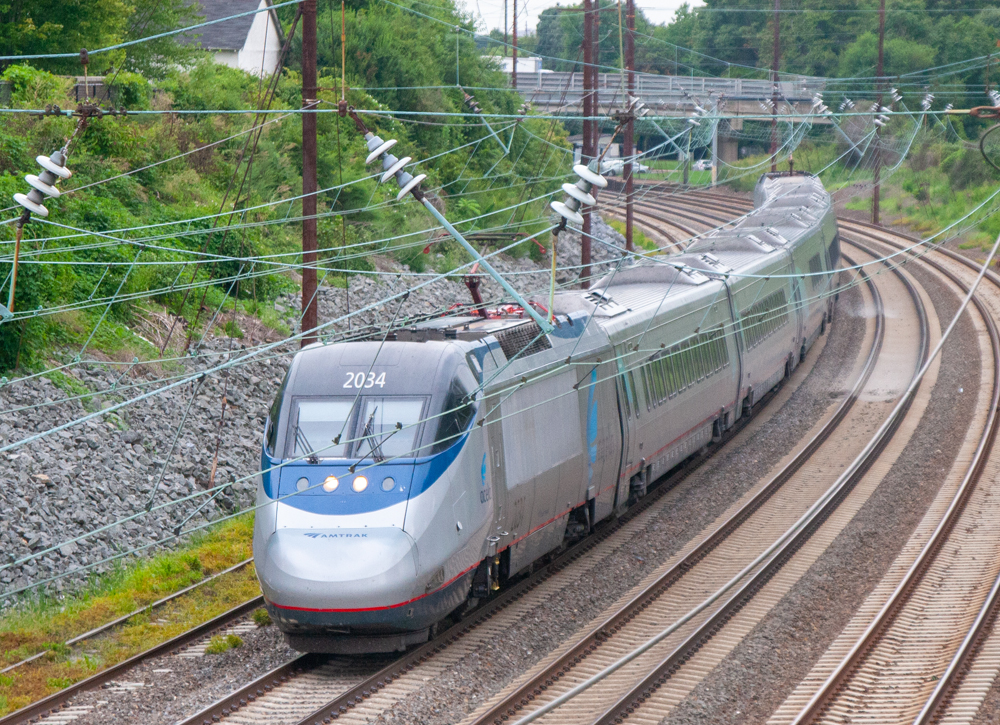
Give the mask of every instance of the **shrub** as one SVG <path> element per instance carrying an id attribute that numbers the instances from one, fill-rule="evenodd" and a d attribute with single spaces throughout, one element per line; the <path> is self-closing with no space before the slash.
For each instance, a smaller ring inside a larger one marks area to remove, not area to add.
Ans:
<path id="1" fill-rule="evenodd" d="M 238 636 L 234 634 L 228 634 L 226 635 L 216 635 L 211 638 L 209 643 L 205 650 L 205 654 L 221 654 L 231 649 L 240 648 L 243 644 L 243 640 Z"/>

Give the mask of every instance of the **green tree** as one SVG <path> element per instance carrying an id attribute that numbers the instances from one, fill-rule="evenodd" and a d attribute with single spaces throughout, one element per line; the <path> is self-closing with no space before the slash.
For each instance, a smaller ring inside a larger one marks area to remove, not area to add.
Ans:
<path id="1" fill-rule="evenodd" d="M 33 59 L 31 65 L 56 73 L 78 75 L 84 71 L 75 53 L 84 48 L 94 50 L 184 27 L 198 21 L 197 7 L 182 0 L 36 0 L 28 2 L 0 1 L 0 55 L 39 55 L 73 53 L 73 58 Z M 90 59 L 89 72 L 94 75 L 106 72 L 109 68 L 122 67 L 153 77 L 161 77 L 171 65 L 189 61 L 196 51 L 179 42 L 178 36 L 171 36 L 111 52 L 95 55 Z"/>

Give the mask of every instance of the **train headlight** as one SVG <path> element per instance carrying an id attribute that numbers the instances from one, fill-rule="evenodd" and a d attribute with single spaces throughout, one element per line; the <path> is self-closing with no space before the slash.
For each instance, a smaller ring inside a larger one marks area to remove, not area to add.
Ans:
<path id="1" fill-rule="evenodd" d="M 352 481 L 352 487 L 354 491 L 359 493 L 363 491 L 367 488 L 368 484 L 368 480 L 364 475 L 359 475 Z"/>
<path id="2" fill-rule="evenodd" d="M 381 486 L 382 490 L 387 492 L 392 491 L 395 485 L 395 480 L 391 477 L 387 477 L 382 481 Z"/>
<path id="3" fill-rule="evenodd" d="M 339 484 L 339 480 L 335 476 L 331 475 L 324 480 L 323 487 L 324 491 L 328 492 L 332 492 L 336 490 Z"/>
<path id="4" fill-rule="evenodd" d="M 310 487 L 310 480 L 306 477 L 302 477 L 297 480 L 296 485 L 296 489 L 300 492 L 304 491 Z"/>

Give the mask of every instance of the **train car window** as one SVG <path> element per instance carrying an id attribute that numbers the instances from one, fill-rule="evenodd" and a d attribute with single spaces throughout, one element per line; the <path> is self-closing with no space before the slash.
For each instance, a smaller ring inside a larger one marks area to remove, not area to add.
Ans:
<path id="1" fill-rule="evenodd" d="M 277 425 L 281 404 L 282 396 L 279 392 L 269 410 L 265 425 L 264 443 L 265 449 L 265 453 L 269 456 L 273 456 L 275 449 L 277 438 Z"/>
<path id="2" fill-rule="evenodd" d="M 676 395 L 683 387 L 683 380 L 680 362 L 680 346 L 676 345 L 670 348 L 669 362 L 671 379 L 671 395 Z"/>
<path id="3" fill-rule="evenodd" d="M 342 443 L 338 445 L 333 444 L 333 439 L 339 435 L 345 440 L 350 437 L 350 432 L 345 423 L 350 415 L 354 402 L 353 398 L 337 398 L 339 399 L 297 400 L 294 429 L 290 431 L 290 457 L 301 458 L 315 454 L 321 458 L 341 458 L 345 456 L 346 445 Z"/>
<path id="4" fill-rule="evenodd" d="M 719 359 L 719 370 L 723 369 L 729 365 L 729 352 L 727 340 L 724 332 L 722 328 L 719 328 L 715 333 Z"/>
<path id="5" fill-rule="evenodd" d="M 699 334 L 695 340 L 694 348 L 696 362 L 698 373 L 698 381 L 704 380 L 708 373 L 708 365 L 706 361 L 704 336 Z"/>
<path id="6" fill-rule="evenodd" d="M 668 379 L 667 364 L 665 360 L 661 357 L 657 361 L 658 374 L 660 379 L 661 389 L 660 395 L 661 397 L 661 402 L 666 401 L 669 396 L 670 391 Z"/>
<path id="7" fill-rule="evenodd" d="M 628 377 L 630 384 L 629 388 L 632 399 L 632 406 L 637 419 L 640 417 L 640 410 L 638 396 L 638 389 L 636 385 L 635 378 L 633 371 L 629 370 L 628 373 Z"/>
<path id="8" fill-rule="evenodd" d="M 783 288 L 759 300 L 741 312 L 744 333 L 747 349 L 753 348 L 772 333 L 787 323 L 788 318 L 787 305 L 787 299 Z"/>
<path id="9" fill-rule="evenodd" d="M 650 387 L 648 376 L 648 369 L 646 365 L 639 368 L 640 372 L 640 376 L 646 393 L 646 404 L 647 410 L 651 410 L 650 400 L 651 396 L 649 395 Z"/>
<path id="10" fill-rule="evenodd" d="M 717 369 L 715 362 L 715 358 L 714 341 L 712 335 L 703 332 L 700 336 L 703 359 L 704 359 L 706 377 L 714 374 Z"/>
<path id="11" fill-rule="evenodd" d="M 814 290 L 821 285 L 823 279 L 821 275 L 823 268 L 821 253 L 817 253 L 808 261 L 809 272 L 811 276 L 811 288 Z"/>
<path id="12" fill-rule="evenodd" d="M 711 375 L 717 372 L 721 369 L 721 360 L 719 355 L 719 351 L 716 330 L 705 335 L 706 341 L 706 350 L 708 354 L 710 367 L 709 370 Z"/>
<path id="13" fill-rule="evenodd" d="M 409 458 L 417 456 L 415 444 L 424 403 L 423 398 L 410 398 L 366 397 L 364 409 L 358 419 L 357 436 L 360 439 L 356 446 L 355 455 L 360 458 L 371 456 L 376 459 L 399 457 Z"/>
<path id="14" fill-rule="evenodd" d="M 681 353 L 681 359 L 683 374 L 683 384 L 682 389 L 685 389 L 693 383 L 695 376 L 692 351 L 690 345 L 690 341 L 686 341 L 682 346 Z"/>
<path id="15" fill-rule="evenodd" d="M 650 366 L 653 378 L 655 393 L 655 399 L 658 405 L 666 398 L 665 389 L 660 360 L 655 360 Z"/>
<path id="16" fill-rule="evenodd" d="M 438 427 L 431 453 L 434 454 L 442 451 L 453 445 L 468 428 L 475 414 L 475 407 L 468 399 L 468 392 L 458 379 L 453 379 L 448 394 L 444 403 L 444 411 L 439 420 Z"/>
<path id="17" fill-rule="evenodd" d="M 627 380 L 624 372 L 621 376 L 623 395 L 622 396 L 627 418 L 631 418 L 632 415 L 629 397 Z"/>

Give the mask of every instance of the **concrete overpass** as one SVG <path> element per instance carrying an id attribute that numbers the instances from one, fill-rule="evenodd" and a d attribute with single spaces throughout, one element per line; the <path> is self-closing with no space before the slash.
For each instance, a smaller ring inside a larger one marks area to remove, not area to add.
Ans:
<path id="1" fill-rule="evenodd" d="M 739 115 L 760 116 L 763 111 L 760 104 L 772 100 L 773 84 L 768 80 L 660 75 L 637 73 L 635 93 L 658 116 L 690 117 L 696 104 L 706 108 L 718 102 L 721 112 L 738 117 L 721 122 L 713 139 L 720 159 L 728 163 L 736 162 L 738 153 L 738 134 L 744 125 Z M 582 72 L 535 71 L 525 73 L 519 69 L 517 89 L 535 112 L 550 114 L 581 115 L 584 92 Z M 785 75 L 778 84 L 779 116 L 786 120 L 801 120 L 812 108 L 814 95 L 824 89 L 826 79 L 804 76 L 792 77 Z M 601 114 L 609 114 L 623 106 L 622 77 L 620 73 L 599 73 L 595 94 Z M 812 123 L 830 123 L 827 118 L 813 117 Z"/>

